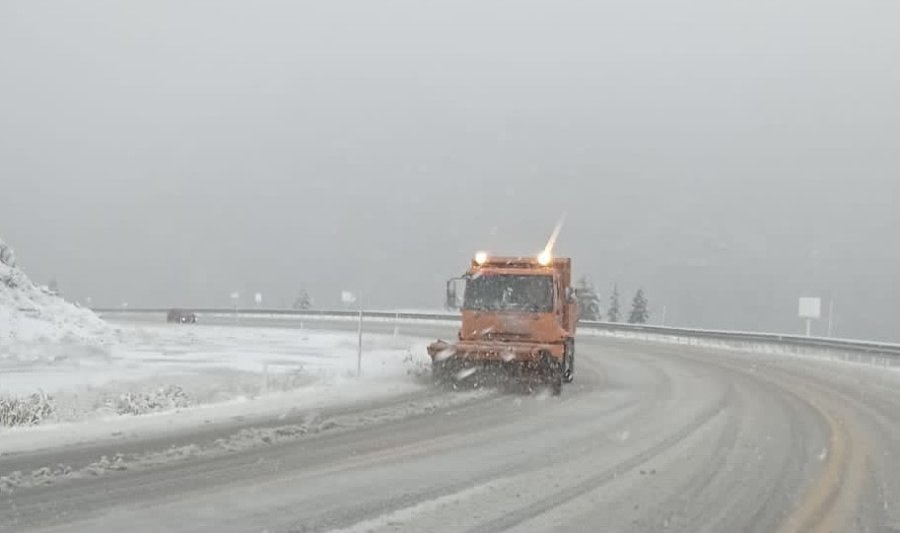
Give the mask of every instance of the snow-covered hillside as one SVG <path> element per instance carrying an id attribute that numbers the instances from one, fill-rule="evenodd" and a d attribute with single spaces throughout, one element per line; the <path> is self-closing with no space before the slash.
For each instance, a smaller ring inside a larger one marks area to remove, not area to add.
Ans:
<path id="1" fill-rule="evenodd" d="M 17 266 L 15 256 L 11 248 L 0 239 L 0 360 L 7 359 L 34 360 L 72 356 L 86 351 L 94 353 L 115 338 L 115 330 L 89 310 L 74 305 L 38 286 Z"/>

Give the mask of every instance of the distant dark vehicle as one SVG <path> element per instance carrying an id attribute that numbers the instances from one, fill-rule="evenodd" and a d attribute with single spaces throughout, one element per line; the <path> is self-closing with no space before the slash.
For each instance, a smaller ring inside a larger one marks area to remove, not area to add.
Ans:
<path id="1" fill-rule="evenodd" d="M 192 324 L 197 323 L 197 317 L 195 313 L 184 309 L 172 309 L 168 311 L 167 318 L 167 322 L 171 323 Z"/>

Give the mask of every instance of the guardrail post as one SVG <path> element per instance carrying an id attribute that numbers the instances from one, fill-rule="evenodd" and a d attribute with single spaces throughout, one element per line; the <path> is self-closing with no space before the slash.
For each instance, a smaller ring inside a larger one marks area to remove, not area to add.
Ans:
<path id="1" fill-rule="evenodd" d="M 359 303 L 358 326 L 358 354 L 357 377 L 361 377 L 361 359 L 362 353 L 363 331 L 363 314 L 362 291 L 359 291 Z"/>

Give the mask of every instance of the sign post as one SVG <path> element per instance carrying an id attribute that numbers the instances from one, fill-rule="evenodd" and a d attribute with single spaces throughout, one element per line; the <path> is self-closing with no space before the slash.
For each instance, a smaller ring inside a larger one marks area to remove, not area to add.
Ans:
<path id="1" fill-rule="evenodd" d="M 238 309 L 238 305 L 240 296 L 239 292 L 235 291 L 230 294 L 233 305 L 235 316 L 235 323 L 239 322 Z"/>
<path id="2" fill-rule="evenodd" d="M 821 315 L 821 299 L 817 297 L 799 297 L 799 308 L 798 313 L 799 317 L 805 319 L 806 327 L 806 335 L 807 337 L 811 336 L 811 324 L 813 319 L 819 319 Z"/>
<path id="3" fill-rule="evenodd" d="M 829 301 L 829 307 L 827 327 L 827 336 L 830 338 L 833 334 L 833 326 L 834 304 L 834 297 L 832 296 Z"/>
<path id="4" fill-rule="evenodd" d="M 341 295 L 342 303 L 358 303 L 358 347 L 357 370 L 357 377 L 361 376 L 361 360 L 362 352 L 363 330 L 363 304 L 362 291 L 357 291 L 357 295 L 350 291 L 343 290 Z"/>
<path id="5" fill-rule="evenodd" d="M 360 291 L 359 295 L 359 299 L 358 342 L 358 354 L 357 377 L 361 377 L 361 358 L 362 354 L 363 332 L 363 313 L 362 292 Z"/>

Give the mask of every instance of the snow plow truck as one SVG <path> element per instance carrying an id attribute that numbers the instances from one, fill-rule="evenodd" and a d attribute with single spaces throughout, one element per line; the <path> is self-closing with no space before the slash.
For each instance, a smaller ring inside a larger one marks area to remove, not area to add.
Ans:
<path id="1" fill-rule="evenodd" d="M 461 309 L 461 325 L 456 342 L 438 340 L 428 346 L 435 381 L 441 383 L 463 378 L 475 372 L 488 370 L 500 373 L 503 377 L 542 383 L 548 386 L 554 395 L 561 394 L 563 383 L 572 381 L 574 376 L 575 336 L 577 317 L 576 299 L 571 283 L 571 258 L 553 258 L 547 249 L 536 257 L 496 257 L 484 252 L 477 253 L 465 275 L 447 282 L 447 307 Z"/>

